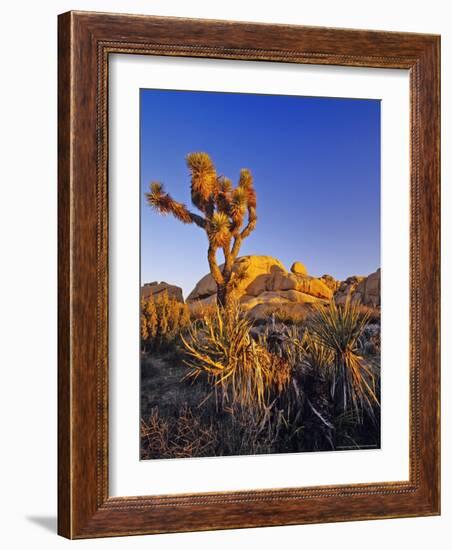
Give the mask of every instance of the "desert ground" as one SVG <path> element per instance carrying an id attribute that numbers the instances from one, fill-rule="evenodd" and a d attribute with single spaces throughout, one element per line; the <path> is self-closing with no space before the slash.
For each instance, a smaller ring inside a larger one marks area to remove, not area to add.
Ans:
<path id="1" fill-rule="evenodd" d="M 147 459 L 363 449 L 379 448 L 380 442 L 380 270 L 365 276 L 353 275 L 340 282 L 327 274 L 312 277 L 303 263 L 295 260 L 289 270 L 277 259 L 270 256 L 241 256 L 234 261 L 233 270 L 237 281 L 227 306 L 218 303 L 217 286 L 210 273 L 203 277 L 185 299 L 181 288 L 170 282 L 148 282 L 141 287 L 141 459 Z"/>

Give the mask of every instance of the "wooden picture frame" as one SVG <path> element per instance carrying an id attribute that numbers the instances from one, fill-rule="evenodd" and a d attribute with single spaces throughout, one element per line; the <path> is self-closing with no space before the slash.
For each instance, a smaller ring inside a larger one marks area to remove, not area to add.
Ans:
<path id="1" fill-rule="evenodd" d="M 440 167 L 440 37 L 432 35 L 338 29 L 80 12 L 69 12 L 59 16 L 58 175 L 58 281 L 59 303 L 58 330 L 58 458 L 58 533 L 68 538 L 80 538 L 387 518 L 436 515 L 440 513 Z M 408 68 L 410 75 L 411 134 L 410 231 L 410 481 L 215 493 L 136 497 L 109 497 L 108 482 L 108 62 L 111 53 L 197 57 L 384 68 Z"/>

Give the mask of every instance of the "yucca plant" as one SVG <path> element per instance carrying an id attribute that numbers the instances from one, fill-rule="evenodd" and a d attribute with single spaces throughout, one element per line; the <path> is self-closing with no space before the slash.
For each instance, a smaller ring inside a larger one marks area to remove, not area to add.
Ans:
<path id="1" fill-rule="evenodd" d="M 290 376 L 289 364 L 283 359 L 272 354 L 263 346 L 254 340 L 250 334 L 252 323 L 241 314 L 239 305 L 234 300 L 225 308 L 217 306 L 215 314 L 193 324 L 190 328 L 187 335 L 182 337 L 188 357 L 186 363 L 189 368 L 188 377 L 194 379 L 204 373 L 213 387 L 216 398 L 224 408 L 233 412 L 238 408 L 253 408 L 261 412 L 269 407 L 273 396 L 282 391 L 287 386 Z"/>
<path id="2" fill-rule="evenodd" d="M 326 346 L 320 342 L 308 331 L 306 331 L 300 344 L 302 351 L 301 364 L 305 372 L 310 372 L 316 376 L 323 378 L 327 377 L 334 360 L 334 355 L 333 351 L 330 347 Z"/>
<path id="3" fill-rule="evenodd" d="M 243 240 L 254 230 L 257 221 L 256 208 L 256 195 L 251 172 L 247 169 L 241 169 L 238 185 L 234 188 L 231 181 L 227 178 L 217 174 L 215 167 L 209 155 L 203 151 L 187 155 L 186 160 L 191 177 L 191 199 L 194 206 L 200 211 L 202 215 L 189 211 L 185 204 L 173 199 L 165 190 L 161 182 L 151 182 L 149 191 L 146 195 L 148 204 L 162 215 L 170 214 L 183 223 L 188 224 L 194 223 L 206 232 L 209 242 L 207 255 L 210 271 L 217 286 L 217 303 L 222 306 L 227 305 L 240 276 L 232 270 Z M 219 249 L 223 252 L 225 260 L 222 268 L 218 265 L 216 256 Z"/>
<path id="4" fill-rule="evenodd" d="M 337 305 L 333 300 L 326 306 L 318 306 L 309 321 L 309 333 L 316 344 L 332 355 L 326 363 L 331 362 L 331 367 L 327 370 L 331 396 L 337 407 L 337 414 L 352 412 L 358 422 L 362 423 L 365 412 L 374 418 L 374 409 L 379 406 L 379 400 L 377 394 L 377 373 L 374 365 L 363 358 L 359 353 L 360 345 L 359 340 L 368 322 L 369 314 L 361 312 L 359 306 L 348 299 L 344 305 Z M 322 349 L 316 350 L 311 346 L 311 352 L 319 353 Z"/>

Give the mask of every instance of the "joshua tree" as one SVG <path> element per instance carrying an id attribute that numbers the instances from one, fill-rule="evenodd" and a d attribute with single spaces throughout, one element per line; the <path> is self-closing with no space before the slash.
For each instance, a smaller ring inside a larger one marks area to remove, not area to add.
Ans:
<path id="1" fill-rule="evenodd" d="M 150 183 L 150 190 L 146 195 L 148 204 L 161 214 L 171 214 L 183 223 L 194 223 L 206 232 L 209 244 L 207 256 L 211 274 L 217 286 L 217 303 L 224 307 L 228 302 L 231 294 L 241 275 L 233 272 L 233 266 L 239 252 L 242 242 L 254 229 L 257 221 L 256 210 L 256 196 L 251 172 L 247 169 L 241 169 L 238 185 L 234 187 L 230 179 L 218 174 L 208 153 L 198 152 L 187 155 L 186 160 L 191 176 L 191 199 L 193 204 L 202 214 L 193 213 L 182 203 L 176 201 L 165 191 L 162 183 L 154 181 Z M 222 249 L 225 260 L 222 268 L 218 265 L 216 257 L 218 249 Z"/>

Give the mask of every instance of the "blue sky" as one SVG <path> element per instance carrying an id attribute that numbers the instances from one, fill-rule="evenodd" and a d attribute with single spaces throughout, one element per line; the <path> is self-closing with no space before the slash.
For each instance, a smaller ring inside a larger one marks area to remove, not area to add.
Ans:
<path id="1" fill-rule="evenodd" d="M 310 274 L 317 276 L 328 273 L 341 280 L 353 274 L 366 275 L 380 266 L 380 101 L 372 100 L 155 90 L 142 89 L 140 121 L 141 129 L 141 283 L 162 280 L 182 287 L 185 298 L 200 278 L 208 272 L 206 234 L 196 226 L 183 224 L 169 216 L 160 216 L 147 206 L 144 196 L 151 180 L 162 181 L 173 197 L 190 205 L 190 180 L 185 161 L 186 153 L 200 151 L 208 152 L 220 173 L 237 183 L 240 168 L 249 168 L 253 173 L 257 197 L 258 222 L 255 231 L 243 243 L 240 255 L 259 254 L 275 256 L 289 269 L 293 261 L 303 261 Z"/>

